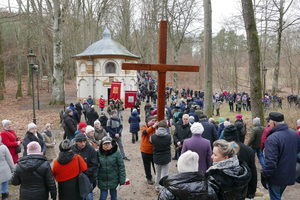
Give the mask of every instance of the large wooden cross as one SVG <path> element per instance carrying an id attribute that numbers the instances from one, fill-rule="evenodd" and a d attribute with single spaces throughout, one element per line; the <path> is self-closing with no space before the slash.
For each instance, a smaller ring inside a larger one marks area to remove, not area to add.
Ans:
<path id="1" fill-rule="evenodd" d="M 166 76 L 166 72 L 169 71 L 179 71 L 194 72 L 198 72 L 199 70 L 199 66 L 177 65 L 167 65 L 166 63 L 167 51 L 167 21 L 161 21 L 160 23 L 159 40 L 159 50 L 158 63 L 160 64 L 150 64 L 128 63 L 123 63 L 122 65 L 122 69 L 125 70 L 139 70 L 154 71 L 158 71 L 158 88 L 157 111 L 157 121 L 164 120 L 165 110 L 165 94 Z"/>

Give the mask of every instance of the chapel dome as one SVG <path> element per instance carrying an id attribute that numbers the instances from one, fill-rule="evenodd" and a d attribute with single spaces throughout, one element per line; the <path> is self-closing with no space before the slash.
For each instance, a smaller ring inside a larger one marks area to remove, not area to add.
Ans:
<path id="1" fill-rule="evenodd" d="M 111 34 L 107 27 L 106 27 L 102 35 L 103 38 L 100 40 L 92 44 L 83 52 L 74 56 L 75 57 L 80 57 L 99 56 L 124 56 L 132 58 L 140 58 L 130 52 L 123 46 L 119 43 L 111 39 Z"/>

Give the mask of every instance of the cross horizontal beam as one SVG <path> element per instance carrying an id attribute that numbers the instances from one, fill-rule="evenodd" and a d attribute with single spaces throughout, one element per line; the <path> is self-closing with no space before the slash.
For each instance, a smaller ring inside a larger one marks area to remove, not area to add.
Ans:
<path id="1" fill-rule="evenodd" d="M 149 64 L 131 63 L 123 63 L 122 65 L 122 69 L 125 70 L 137 70 L 156 71 L 164 72 L 171 71 L 177 71 L 194 72 L 198 72 L 199 70 L 199 66 L 183 65 L 176 65 L 158 64 Z"/>

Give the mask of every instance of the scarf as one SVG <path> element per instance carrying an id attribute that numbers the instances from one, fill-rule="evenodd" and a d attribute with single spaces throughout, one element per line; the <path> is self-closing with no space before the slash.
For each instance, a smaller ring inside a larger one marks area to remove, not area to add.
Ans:
<path id="1" fill-rule="evenodd" d="M 45 129 L 44 133 L 49 137 L 53 137 L 51 136 L 53 135 L 51 131 L 46 131 Z"/>
<path id="2" fill-rule="evenodd" d="M 213 162 L 213 164 L 206 172 L 206 173 L 211 170 L 216 170 L 216 169 L 220 170 L 229 168 L 234 167 L 239 165 L 239 161 L 237 157 L 237 155 L 233 157 L 222 161 L 217 162 Z"/>

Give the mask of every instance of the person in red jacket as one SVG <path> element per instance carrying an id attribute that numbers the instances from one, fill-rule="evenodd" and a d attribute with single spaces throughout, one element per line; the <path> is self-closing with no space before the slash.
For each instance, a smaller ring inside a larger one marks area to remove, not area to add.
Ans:
<path id="1" fill-rule="evenodd" d="M 267 127 L 264 131 L 261 138 L 261 150 L 264 150 L 265 146 L 265 143 L 267 139 L 267 135 L 270 131 L 272 129 L 269 124 L 269 118 L 266 118 L 267 122 L 268 122 L 268 126 Z"/>
<path id="2" fill-rule="evenodd" d="M 12 122 L 9 120 L 6 119 L 2 121 L 3 129 L 1 133 L 0 134 L 2 138 L 2 143 L 8 148 L 11 155 L 13 159 L 14 164 L 16 164 L 19 157 L 17 152 L 16 154 L 16 149 L 18 145 L 22 144 L 22 141 L 18 139 L 17 135 L 16 134 L 12 128 Z"/>
<path id="3" fill-rule="evenodd" d="M 105 98 L 104 100 L 103 96 L 102 94 L 99 100 L 99 107 L 101 110 L 102 112 L 105 106 Z"/>

